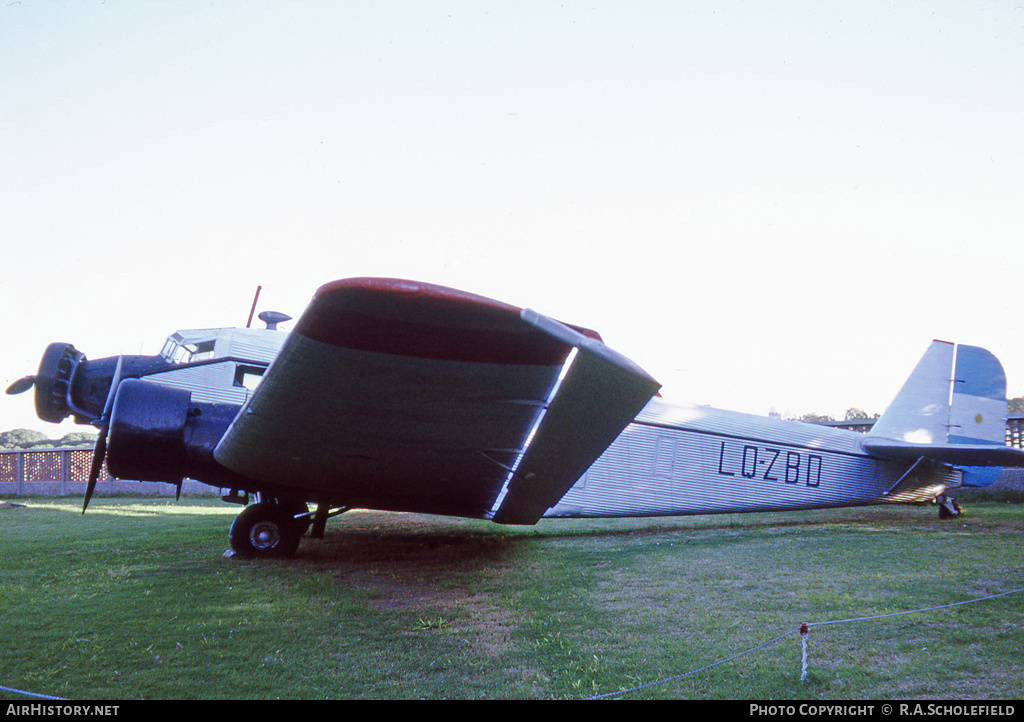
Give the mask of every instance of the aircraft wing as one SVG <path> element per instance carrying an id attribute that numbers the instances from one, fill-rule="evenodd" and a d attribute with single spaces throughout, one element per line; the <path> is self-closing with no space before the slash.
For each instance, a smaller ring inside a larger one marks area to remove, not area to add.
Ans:
<path id="1" fill-rule="evenodd" d="M 494 518 L 495 522 L 513 524 L 533 524 L 568 491 L 660 388 L 659 384 L 632 362 L 613 351 L 599 341 L 587 338 L 567 326 L 525 309 L 520 316 L 531 325 L 575 348 L 576 354 L 568 368 L 508 486 L 508 492 Z"/>
<path id="2" fill-rule="evenodd" d="M 347 279 L 320 287 L 259 385 L 213 452 L 219 463 L 266 486 L 303 494 L 307 498 L 344 506 L 417 511 L 533 524 L 576 481 L 658 389 L 658 384 L 637 367 L 605 347 L 594 332 L 566 326 L 513 306 L 440 286 L 388 279 Z M 566 374 L 562 372 L 574 347 L 579 349 Z"/>

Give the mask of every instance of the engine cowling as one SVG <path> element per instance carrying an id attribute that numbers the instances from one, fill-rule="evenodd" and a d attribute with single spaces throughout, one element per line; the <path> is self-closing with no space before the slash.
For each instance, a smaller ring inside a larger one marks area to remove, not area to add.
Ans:
<path id="1" fill-rule="evenodd" d="M 44 352 L 35 381 L 35 404 L 38 418 L 51 423 L 59 423 L 73 412 L 68 405 L 67 400 L 75 368 L 85 360 L 85 356 L 72 345 L 67 343 L 50 343 Z"/>
<path id="2" fill-rule="evenodd" d="M 188 458 L 185 440 L 192 394 L 186 390 L 134 379 L 126 379 L 119 384 L 111 413 L 107 452 L 107 465 L 109 473 L 118 478 L 179 483 L 186 474 Z"/>
<path id="3" fill-rule="evenodd" d="M 193 402 L 190 391 L 147 380 L 125 379 L 118 386 L 111 410 L 106 455 L 108 472 L 117 478 L 178 484 L 186 477 L 215 486 L 255 491 L 261 490 L 259 483 L 230 471 L 215 460 L 213 451 L 241 407 L 233 404 Z"/>

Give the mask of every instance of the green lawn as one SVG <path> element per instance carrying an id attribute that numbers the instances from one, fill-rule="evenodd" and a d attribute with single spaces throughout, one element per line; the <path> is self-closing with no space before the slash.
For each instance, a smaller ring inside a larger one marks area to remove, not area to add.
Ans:
<path id="1" fill-rule="evenodd" d="M 3 549 L 0 565 L 0 686 L 75 699 L 575 698 L 610 693 L 670 678 L 743 652 L 801 625 L 946 605 L 1024 587 L 1020 543 L 1024 506 L 976 501 L 959 520 L 942 522 L 932 508 L 897 507 L 739 516 L 541 522 L 537 527 L 503 527 L 486 522 L 371 512 L 350 512 L 330 522 L 325 540 L 305 540 L 293 560 L 261 562 L 225 557 L 228 528 L 237 508 L 212 499 L 154 500 L 99 498 L 83 517 L 80 499 L 10 499 L 22 507 L 0 509 Z M 1024 629 L 1020 626 L 1024 592 L 938 611 L 811 628 L 808 681 L 802 683 L 800 637 L 795 633 L 770 646 L 706 671 L 625 694 L 626 698 L 777 699 L 1019 698 L 1024 690 Z M 0 699 L 27 699 L 0 691 Z"/>

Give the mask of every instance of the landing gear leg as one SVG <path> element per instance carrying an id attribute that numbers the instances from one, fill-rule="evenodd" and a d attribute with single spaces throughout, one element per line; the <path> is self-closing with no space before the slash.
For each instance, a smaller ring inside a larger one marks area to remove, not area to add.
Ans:
<path id="1" fill-rule="evenodd" d="M 949 519 L 959 516 L 963 511 L 961 505 L 948 495 L 942 494 L 937 497 L 935 501 L 939 506 L 939 519 Z"/>
<path id="2" fill-rule="evenodd" d="M 323 539 L 325 528 L 329 513 L 329 505 L 320 502 L 317 507 L 316 511 L 313 517 L 313 521 L 310 533 L 310 538 Z"/>
<path id="3" fill-rule="evenodd" d="M 262 501 L 245 508 L 236 518 L 230 527 L 229 538 L 232 549 L 240 556 L 250 558 L 272 558 L 291 557 L 296 551 L 301 537 L 306 531 L 308 520 L 295 520 L 295 516 L 298 511 L 289 504 L 280 504 L 270 501 Z"/>
<path id="4" fill-rule="evenodd" d="M 340 507 L 332 511 L 329 504 L 320 502 L 313 516 L 312 525 L 310 531 L 310 538 L 323 539 L 325 527 L 328 519 L 341 514 L 348 510 L 348 507 Z"/>

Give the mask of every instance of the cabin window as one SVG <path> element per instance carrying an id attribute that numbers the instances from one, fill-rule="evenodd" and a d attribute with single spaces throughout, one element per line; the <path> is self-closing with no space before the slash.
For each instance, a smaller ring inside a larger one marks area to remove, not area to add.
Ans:
<path id="1" fill-rule="evenodd" d="M 206 360 L 214 358 L 215 344 L 215 339 L 194 344 L 188 344 L 191 348 L 191 357 L 189 360 L 193 362 L 197 361 Z"/>
<path id="2" fill-rule="evenodd" d="M 233 386 L 245 388 L 252 392 L 258 385 L 265 371 L 263 367 L 239 364 L 236 367 Z"/>

